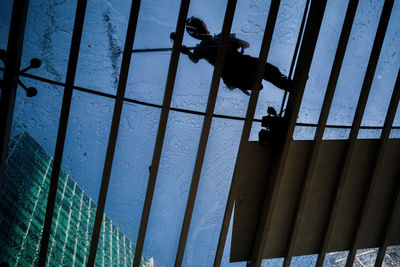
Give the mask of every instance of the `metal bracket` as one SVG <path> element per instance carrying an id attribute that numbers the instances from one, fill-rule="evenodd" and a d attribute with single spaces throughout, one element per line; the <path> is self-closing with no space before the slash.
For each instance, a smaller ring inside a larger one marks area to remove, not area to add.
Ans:
<path id="1" fill-rule="evenodd" d="M 29 66 L 21 70 L 20 70 L 19 74 L 22 74 L 33 68 L 39 68 L 41 65 L 41 60 L 40 60 L 37 58 L 32 58 Z M 37 89 L 34 87 L 28 87 L 23 84 L 18 78 L 18 83 L 26 92 L 27 97 L 33 97 L 33 96 L 37 95 Z M 1 49 L 0 50 L 0 60 L 3 61 L 4 65 L 8 64 L 7 63 L 7 53 L 5 50 Z M 0 80 L 0 87 L 3 87 L 3 80 Z"/>

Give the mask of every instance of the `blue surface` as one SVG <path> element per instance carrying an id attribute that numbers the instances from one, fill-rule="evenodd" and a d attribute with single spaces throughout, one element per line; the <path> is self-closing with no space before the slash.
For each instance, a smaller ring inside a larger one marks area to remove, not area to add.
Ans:
<path id="1" fill-rule="evenodd" d="M 153 257 L 156 266 L 172 266 L 177 248 L 203 120 L 202 116 L 171 112 L 168 124 L 144 249 L 145 256 Z M 136 242 L 148 176 L 148 167 L 151 163 L 160 112 L 157 108 L 124 103 L 105 212 L 132 241 Z M 214 119 L 211 130 L 184 259 L 184 266 L 211 266 L 214 255 L 234 166 L 243 123 L 225 119 Z M 112 94 L 116 93 L 130 7 L 129 0 L 89 0 L 87 8 L 76 78 L 76 85 Z M 63 167 L 95 201 L 98 197 L 114 103 L 113 99 L 74 91 L 63 162 Z M 76 0 L 43 1 L 30 1 L 22 61 L 22 66 L 28 65 L 32 56 L 42 59 L 42 68 L 28 72 L 61 82 L 65 79 L 76 5 Z M 362 0 L 358 9 L 328 122 L 328 124 L 351 125 L 383 2 Z M 298 119 L 301 122 L 317 123 L 329 74 L 348 2 L 329 0 Z M 23 78 L 24 84 L 38 88 L 39 94 L 33 98 L 26 98 L 24 90 L 18 89 L 12 132 L 13 136 L 26 129 L 50 154 L 54 152 L 63 88 Z M 382 125 L 400 63 L 400 2 L 396 0 L 362 125 Z M 170 57 L 170 52 L 138 53 L 132 56 L 126 92 L 127 97 L 155 104 L 162 104 Z M 180 0 L 167 1 L 143 0 L 141 6 L 134 48 L 150 48 L 173 47 L 168 35 L 175 29 Z M 185 55 L 181 55 L 179 63 L 171 106 L 205 112 L 213 68 L 204 60 L 195 65 Z M 283 73 L 288 74 L 306 0 L 282 0 L 268 60 L 279 67 Z M 232 29 L 238 37 L 249 42 L 251 46 L 244 53 L 258 57 L 270 2 L 266 0 L 238 1 Z M 188 16 L 196 15 L 204 19 L 211 33 L 221 32 L 226 1 L 192 0 Z M 215 113 L 245 117 L 249 97 L 238 90 L 230 91 L 221 81 Z M 256 119 L 265 115 L 268 105 L 279 109 L 284 92 L 265 82 L 256 110 Z M 9 0 L 0 0 L 0 48 L 6 48 L 11 5 Z M 327 129 L 324 138 L 331 139 L 347 138 L 348 130 Z M 295 139 L 311 139 L 315 129 L 298 127 L 295 133 Z M 224 254 L 222 266 L 244 266 L 244 263 L 228 264 L 230 237 L 229 233 Z M 306 266 L 315 258 L 308 256 L 293 259 L 295 266 Z M 377 137 L 379 133 L 371 131 L 359 132 L 362 138 Z M 281 260 L 263 260 L 263 266 L 279 266 Z M 185 33 L 184 44 L 188 46 L 196 45 L 196 41 Z M 256 141 L 260 125 L 254 123 L 251 138 Z M 400 125 L 399 110 L 394 125 Z M 398 137 L 400 133 L 393 131 L 391 137 Z"/>

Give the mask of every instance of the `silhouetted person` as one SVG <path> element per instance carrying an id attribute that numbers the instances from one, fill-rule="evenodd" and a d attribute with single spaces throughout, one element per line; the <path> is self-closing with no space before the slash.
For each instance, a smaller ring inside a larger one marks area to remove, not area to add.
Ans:
<path id="1" fill-rule="evenodd" d="M 279 144 L 284 141 L 286 134 L 288 126 L 288 119 L 277 114 L 276 110 L 272 107 L 268 107 L 267 111 L 268 115 L 262 117 L 261 126 L 266 128 L 259 131 L 259 145 L 275 144 Z"/>
<path id="2" fill-rule="evenodd" d="M 243 50 L 249 47 L 249 43 L 235 37 L 235 34 L 231 34 L 226 53 L 224 65 L 222 73 L 222 78 L 226 86 L 231 90 L 238 88 L 247 95 L 250 93 L 246 90 L 252 90 L 254 82 L 256 77 L 258 64 L 258 59 L 247 55 L 243 55 Z M 186 30 L 190 36 L 201 41 L 192 53 L 186 46 L 182 46 L 181 52 L 187 55 L 192 62 L 196 63 L 201 59 L 206 59 L 211 65 L 215 66 L 218 52 L 218 48 L 222 40 L 222 34 L 214 35 L 210 34 L 205 23 L 200 18 L 192 17 L 186 20 Z M 270 82 L 279 88 L 290 92 L 292 88 L 292 81 L 281 73 L 278 68 L 266 62 L 263 75 L 263 79 Z M 171 33 L 171 39 L 175 39 L 175 33 Z M 259 89 L 261 90 L 263 86 L 260 82 Z M 237 51 L 240 47 L 241 52 Z"/>

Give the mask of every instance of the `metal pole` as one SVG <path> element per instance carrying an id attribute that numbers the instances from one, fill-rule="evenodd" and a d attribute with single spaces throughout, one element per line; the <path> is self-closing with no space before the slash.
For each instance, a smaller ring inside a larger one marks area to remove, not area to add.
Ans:
<path id="1" fill-rule="evenodd" d="M 360 241 L 360 234 L 365 225 L 367 213 L 372 200 L 373 191 L 378 184 L 378 172 L 382 163 L 384 153 L 386 148 L 391 126 L 393 122 L 397 108 L 397 104 L 391 103 L 385 119 L 384 127 L 381 134 L 379 147 L 377 151 L 371 171 L 367 187 L 363 197 L 362 205 L 359 212 L 356 225 L 353 233 L 353 237 L 346 264 L 346 267 L 349 267 L 353 265 L 354 260 Z M 371 54 L 366 73 L 363 84 L 363 89 L 368 87 L 368 93 L 371 86 L 382 47 L 394 2 L 394 0 L 386 0 L 383 7 L 382 14 L 380 19 Z"/>
<path id="2" fill-rule="evenodd" d="M 114 107 L 112 122 L 110 132 L 107 149 L 102 178 L 98 201 L 96 212 L 93 232 L 91 242 L 87 266 L 94 266 L 101 227 L 104 216 L 104 212 L 106 200 L 110 178 L 118 133 L 124 98 L 131 59 L 131 52 L 135 38 L 136 28 L 140 6 L 140 0 L 136 0 L 131 2 L 131 9 L 128 24 L 120 73 L 116 99 Z"/>
<path id="3" fill-rule="evenodd" d="M 296 95 L 289 97 L 287 110 L 285 114 L 289 119 L 289 123 L 288 130 L 282 150 L 277 153 L 279 153 L 274 164 L 274 169 L 272 170 L 271 181 L 268 186 L 273 189 L 271 195 L 265 195 L 262 209 L 249 264 L 251 266 L 260 266 L 263 256 L 268 237 L 270 226 L 282 180 L 283 171 L 285 167 L 287 157 L 292 140 L 292 136 L 294 131 L 298 113 L 303 95 L 309 72 L 318 36 L 326 6 L 326 0 L 312 1 L 300 50 L 293 81 Z M 285 264 L 290 263 L 290 259 L 285 258 Z"/>
<path id="4" fill-rule="evenodd" d="M 292 79 L 294 67 L 297 60 L 299 47 L 300 47 L 300 43 L 304 32 L 304 27 L 306 19 L 309 9 L 310 0 L 307 0 L 304 11 L 301 23 L 297 40 L 295 47 L 294 54 L 288 76 L 288 78 Z M 284 110 L 284 106 L 286 102 L 288 91 L 285 91 L 284 94 L 281 104 L 281 106 L 279 114 L 280 116 L 282 115 Z"/>
<path id="5" fill-rule="evenodd" d="M 178 17 L 176 31 L 177 35 L 173 47 L 165 90 L 163 105 L 161 112 L 158 129 L 151 167 L 142 214 L 138 237 L 137 239 L 136 248 L 133 266 L 135 267 L 139 267 L 144 243 L 153 197 L 161 155 L 163 146 L 167 123 L 176 75 L 180 52 L 188 10 L 189 8 L 190 0 L 182 0 Z"/>
<path id="6" fill-rule="evenodd" d="M 196 197 L 203 163 L 207 145 L 210 130 L 212 121 L 212 117 L 214 110 L 219 87 L 220 80 L 225 60 L 226 50 L 229 40 L 230 32 L 236 6 L 237 0 L 228 0 L 228 1 L 223 24 L 221 45 L 219 49 L 213 74 L 207 106 L 200 139 L 190 188 L 186 207 L 185 214 L 180 236 L 178 248 L 175 260 L 175 267 L 181 267 L 185 249 L 189 230 Z"/>
<path id="7" fill-rule="evenodd" d="M 259 56 L 259 64 L 257 70 L 257 75 L 253 87 L 256 87 L 261 81 L 264 70 L 270 47 L 280 5 L 280 0 L 272 1 L 269 9 L 269 13 L 265 28 L 262 44 Z M 237 192 L 239 190 L 240 182 L 235 179 L 238 170 L 235 168 L 228 196 L 220 233 L 215 257 L 214 262 L 214 267 L 219 267 L 221 264 L 223 253 L 226 241 L 226 237 L 229 229 L 229 225 Z M 253 89 L 251 94 L 241 137 L 238 154 L 239 155 L 245 150 L 250 133 L 259 94 L 259 90 Z"/>
<path id="8" fill-rule="evenodd" d="M 72 95 L 77 65 L 79 51 L 85 14 L 87 2 L 87 0 L 78 0 L 70 52 L 67 71 L 66 80 L 59 123 L 56 146 L 54 156 L 54 160 L 53 164 L 46 210 L 44 225 L 41 242 L 38 264 L 39 267 L 44 267 L 46 263 L 47 253 L 50 236 L 56 198 L 61 165 L 65 140 L 70 108 L 72 99 Z"/>
<path id="9" fill-rule="evenodd" d="M 375 70 L 377 61 L 379 57 L 381 46 L 380 39 L 383 38 L 386 29 L 381 16 L 381 20 L 378 27 L 378 31 L 383 35 L 379 37 L 378 33 L 375 39 L 367 69 L 358 103 L 356 109 L 346 150 L 344 154 L 344 160 L 337 180 L 338 180 L 330 207 L 330 215 L 329 215 L 322 243 L 321 251 L 327 251 L 329 244 L 341 199 L 342 192 L 345 186 L 346 180 L 354 154 L 355 145 L 363 116 Z M 352 258 L 349 252 L 349 257 L 354 259 L 347 260 L 347 267 L 354 261 L 355 253 Z M 384 3 L 387 9 L 388 0 Z M 322 258 L 318 260 L 322 262 Z"/>
<path id="10" fill-rule="evenodd" d="M 8 40 L 5 62 L 5 66 L 3 80 L 1 85 L 0 112 L 0 182 L 0 191 L 2 188 L 2 184 L 4 175 L 6 160 L 8 153 L 8 146 L 15 101 L 18 82 L 21 59 L 23 44 L 25 27 L 28 8 L 29 0 L 22 0 L 18 1 L 14 0 Z"/>
<path id="11" fill-rule="evenodd" d="M 295 219 L 292 223 L 287 250 L 286 258 L 292 257 L 296 244 L 298 233 L 302 220 L 302 213 L 307 202 L 308 190 L 314 178 L 314 171 L 318 157 L 324 131 L 328 117 L 336 86 L 343 60 L 352 26 L 358 4 L 358 0 L 350 0 L 343 25 L 341 34 L 336 52 L 335 59 L 332 68 L 320 115 L 313 145 L 308 161 L 306 171 L 304 174 L 302 189 L 297 202 L 298 204 L 296 208 Z M 323 259 L 325 256 L 326 251 L 322 251 L 319 255 L 317 265 L 323 263 Z"/>
<path id="12" fill-rule="evenodd" d="M 286 254 L 286 259 L 290 262 L 289 258 L 293 257 L 294 252 L 297 242 L 297 238 L 299 234 L 299 230 L 303 217 L 303 213 L 307 204 L 307 199 L 310 186 L 312 183 L 314 171 L 318 157 L 326 122 L 327 121 L 337 82 L 339 75 L 345 52 L 352 25 L 355 15 L 358 3 L 358 0 L 351 0 L 349 3 L 338 46 L 328 85 L 320 115 L 316 133 L 310 156 L 309 156 L 305 174 L 303 178 L 302 187 L 297 203 L 294 219 L 291 226 L 288 244 Z M 319 255 L 317 262 L 320 263 L 325 256 L 326 251 L 322 251 Z"/>
<path id="13" fill-rule="evenodd" d="M 130 52 L 135 53 L 139 53 L 156 52 L 166 52 L 171 51 L 174 49 L 172 48 L 145 48 L 141 49 L 134 49 Z M 197 47 L 186 47 L 187 49 L 192 50 L 206 50 L 210 48 L 218 48 L 218 46 L 203 46 L 199 47 L 195 46 Z"/>

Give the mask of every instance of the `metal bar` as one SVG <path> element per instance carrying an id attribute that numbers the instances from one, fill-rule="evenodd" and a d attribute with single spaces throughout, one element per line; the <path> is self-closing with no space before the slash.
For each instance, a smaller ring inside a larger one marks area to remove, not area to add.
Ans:
<path id="1" fill-rule="evenodd" d="M 352 266 L 358 248 L 360 243 L 360 232 L 365 228 L 366 217 L 372 201 L 372 197 L 374 190 L 378 184 L 378 175 L 383 163 L 383 157 L 386 150 L 387 144 L 391 129 L 390 128 L 393 122 L 397 109 L 398 98 L 397 100 L 392 97 L 386 116 L 377 151 L 374 155 L 374 161 L 370 171 L 370 175 L 366 189 L 363 196 L 362 206 L 361 206 L 359 211 L 356 225 L 353 233 L 353 237 L 346 264 L 347 267 Z M 374 42 L 363 86 L 370 88 L 372 83 L 382 47 L 386 32 L 394 2 L 394 0 L 385 0 L 382 12 Z M 396 87 L 392 95 L 396 97 L 397 92 Z"/>
<path id="2" fill-rule="evenodd" d="M 289 267 L 293 256 L 299 232 L 299 227 L 301 224 L 302 214 L 304 213 L 305 207 L 307 200 L 309 189 L 311 182 L 311 178 L 316 162 L 324 130 L 324 127 L 326 123 L 334 93 L 336 86 L 337 79 L 339 74 L 341 62 L 337 66 L 337 72 L 336 77 L 330 80 L 333 84 L 328 88 L 325 96 L 323 106 L 321 111 L 317 129 L 316 134 L 314 141 L 312 154 L 316 155 L 309 157 L 308 165 L 306 169 L 307 170 L 303 177 L 302 186 L 298 199 L 296 206 L 295 215 L 294 219 L 292 223 L 287 244 L 286 254 L 284 259 L 283 266 L 285 267 Z M 318 40 L 318 32 L 316 38 Z M 322 24 L 322 17 L 321 22 Z M 343 53 L 344 56 L 344 50 Z"/>
<path id="3" fill-rule="evenodd" d="M 310 186 L 315 178 L 314 175 L 314 171 L 316 166 L 316 162 L 319 156 L 320 146 L 331 106 L 341 68 L 351 30 L 358 4 L 358 0 L 350 0 L 347 9 L 343 25 L 341 34 L 332 67 L 330 76 L 325 95 L 320 115 L 312 149 L 309 156 L 303 179 L 301 192 L 298 199 L 294 219 L 291 227 L 288 244 L 286 255 L 286 259 L 293 257 L 294 249 L 296 245 L 299 229 L 303 218 L 302 217 L 308 198 L 308 194 Z M 317 266 L 322 266 L 326 251 L 320 251 L 317 262 Z"/>
<path id="4" fill-rule="evenodd" d="M 46 262 L 46 258 L 51 230 L 53 216 L 58 185 L 60 170 L 62 159 L 68 121 L 72 97 L 73 88 L 75 77 L 81 39 L 87 2 L 87 0 L 78 0 L 73 31 L 70 51 L 64 92 L 60 117 L 57 138 L 56 146 L 54 154 L 54 160 L 52 170 L 48 197 L 45 218 L 38 263 L 38 267 L 44 267 Z"/>
<path id="5" fill-rule="evenodd" d="M 9 142 L 11 125 L 12 121 L 17 88 L 19 71 L 20 67 L 24 35 L 29 0 L 23 0 L 19 1 L 14 1 L 10 25 L 7 49 L 4 65 L 5 64 L 3 80 L 1 83 L 0 110 L 0 187 L 1 191 L 8 152 L 8 146 Z"/>
<path id="6" fill-rule="evenodd" d="M 347 148 L 344 154 L 345 158 L 339 175 L 337 180 L 339 181 L 336 186 L 335 193 L 330 206 L 330 213 L 322 244 L 321 251 L 327 251 L 338 209 L 340 202 L 343 189 L 345 187 L 346 179 L 354 154 L 354 150 L 359 130 L 369 93 L 380 51 L 386 29 L 382 23 L 382 16 L 378 28 L 377 37 L 379 31 L 382 38 L 376 38 L 375 39 L 363 84 L 359 100 L 357 106 L 348 142 Z M 354 261 L 354 254 L 351 261 L 348 260 L 351 256 L 349 252 L 349 256 L 347 260 L 347 264 Z M 385 6 L 387 6 L 387 1 L 385 1 Z M 381 39 L 381 42 L 378 40 Z"/>
<path id="7" fill-rule="evenodd" d="M 345 129 L 351 129 L 352 127 L 353 126 L 341 125 L 329 125 L 329 124 L 324 127 L 326 128 Z M 296 126 L 314 127 L 315 127 L 319 126 L 317 124 L 305 123 L 296 123 Z M 381 126 L 361 126 L 358 128 L 363 129 L 374 129 L 378 130 L 379 129 L 383 129 L 383 127 Z M 390 128 L 395 129 L 399 129 L 400 127 L 400 126 L 393 126 Z M 260 119 L 259 121 L 261 121 Z"/>
<path id="8" fill-rule="evenodd" d="M 395 214 L 399 211 L 400 207 L 400 181 L 399 179 L 395 188 L 391 203 L 391 208 L 390 208 L 386 219 L 384 225 L 382 234 L 382 238 L 379 250 L 376 259 L 374 267 L 381 267 L 384 259 L 385 253 L 388 246 L 388 241 L 389 235 L 394 228 L 399 226 L 395 224 L 395 220 L 394 218 Z M 394 102 L 397 106 L 392 108 L 396 111 L 400 96 L 400 72 L 399 70 L 396 82 L 394 91 L 392 95 L 391 103 L 390 106 Z"/>
<path id="9" fill-rule="evenodd" d="M 90 89 L 77 86 L 74 86 L 73 89 L 79 91 L 97 95 L 109 98 L 116 99 L 116 96 L 114 95 Z M 66 83 L 59 82 L 41 77 L 34 75 L 25 73 L 19 75 L 25 77 L 40 81 L 59 86 L 64 86 Z M 162 108 L 162 105 L 150 103 L 126 97 L 124 97 L 124 101 L 127 102 L 147 106 L 158 108 Z M 192 114 L 197 115 L 204 115 L 207 113 L 203 112 L 197 111 L 179 108 L 170 107 L 170 110 L 180 112 Z M 213 114 L 213 117 L 229 119 L 236 120 L 245 120 L 245 117 L 232 116 L 228 115 L 217 114 Z M 347 129 L 351 129 L 352 125 L 331 125 L 327 124 L 329 125 L 325 125 L 325 128 Z M 296 122 L 296 126 L 307 127 L 317 127 L 319 124 L 310 123 L 306 123 Z M 376 129 L 378 130 L 383 128 L 383 126 L 360 126 L 360 129 Z M 391 129 L 400 129 L 400 126 L 392 126 Z M 261 119 L 253 119 L 253 122 L 261 122 Z M 0 72 L 4 69 L 0 67 Z"/>
<path id="10" fill-rule="evenodd" d="M 281 186 L 282 178 L 285 165 L 287 159 L 298 114 L 313 56 L 326 5 L 327 0 L 314 1 L 312 0 L 301 47 L 299 54 L 293 81 L 296 92 L 295 96 L 290 95 L 288 102 L 288 106 L 286 114 L 289 118 L 288 130 L 282 150 L 277 155 L 272 172 L 272 178 L 268 187 L 273 189 L 271 194 L 265 194 L 259 222 L 250 260 L 250 266 L 260 266 L 265 248 L 272 219 L 278 196 Z M 287 259 L 284 260 L 287 264 Z"/>
<path id="11" fill-rule="evenodd" d="M 378 252 L 374 265 L 374 267 L 382 267 L 383 262 L 387 248 L 387 246 L 383 246 L 383 245 L 379 248 Z"/>
<path id="12" fill-rule="evenodd" d="M 135 53 L 152 52 L 159 52 L 172 51 L 172 48 L 147 48 L 143 49 L 134 49 L 130 52 Z"/>
<path id="13" fill-rule="evenodd" d="M 153 52 L 166 52 L 171 51 L 174 49 L 172 48 L 145 48 L 141 49 L 134 49 L 130 52 L 134 53 L 138 53 Z M 187 49 L 192 50 L 205 50 L 212 47 L 216 48 L 219 46 L 203 46 L 199 47 L 198 46 L 194 47 L 186 47 Z"/>
<path id="14" fill-rule="evenodd" d="M 222 37 L 213 73 L 209 96 L 207 104 L 206 113 L 204 120 L 199 144 L 189 193 L 181 232 L 174 267 L 180 267 L 182 264 L 183 258 L 190 226 L 193 211 L 203 164 L 205 154 L 210 130 L 212 121 L 212 117 L 214 110 L 218 92 L 221 77 L 224 64 L 227 47 L 229 41 L 230 33 L 237 1 L 238 0 L 228 0 L 222 30 Z"/>
<path id="15" fill-rule="evenodd" d="M 136 248 L 133 265 L 135 267 L 139 267 L 148 223 L 152 202 L 157 176 L 162 150 L 166 129 L 173 91 L 179 59 L 185 25 L 189 7 L 190 0 L 182 0 L 177 21 L 176 32 L 176 38 L 174 42 L 173 49 L 171 56 L 165 90 L 163 104 L 161 112 L 157 135 L 153 155 L 150 173 L 146 193 L 142 214 L 138 237 L 137 239 Z"/>
<path id="16" fill-rule="evenodd" d="M 291 66 L 289 71 L 288 78 L 292 79 L 292 77 L 294 69 L 295 64 L 297 60 L 298 52 L 300 45 L 301 40 L 304 32 L 304 27 L 309 8 L 310 0 L 307 0 L 303 14 L 298 36 L 295 47 L 294 51 L 294 55 L 292 59 Z M 285 90 L 281 105 L 281 106 L 279 114 L 281 116 L 283 113 L 288 91 Z"/>
<path id="17" fill-rule="evenodd" d="M 358 4 L 358 0 L 351 0 L 348 5 L 337 50 L 331 72 L 323 104 L 320 115 L 317 129 L 314 141 L 305 172 L 302 183 L 302 188 L 297 203 L 294 220 L 292 221 L 285 261 L 289 261 L 293 256 L 299 233 L 299 228 L 302 222 L 302 218 L 308 198 L 310 185 L 311 185 L 314 177 L 314 172 L 317 160 L 319 156 L 320 146 L 328 117 L 339 75 L 352 26 Z M 318 255 L 317 266 L 322 266 L 326 251 L 321 251 Z"/>
<path id="18" fill-rule="evenodd" d="M 101 224 L 103 219 L 105 206 L 109 183 L 112 167 L 119 127 L 126 87 L 127 80 L 131 58 L 131 52 L 135 38 L 136 29 L 141 1 L 140 0 L 132 1 L 125 42 L 122 60 L 118 86 L 116 99 L 114 107 L 112 122 L 110 132 L 103 173 L 99 195 L 96 212 L 93 232 L 91 242 L 87 266 L 94 266 L 101 227 Z"/>
<path id="19" fill-rule="evenodd" d="M 180 267 L 182 264 L 183 257 L 185 250 L 188 235 L 198 188 L 208 140 L 211 124 L 218 93 L 219 85 L 225 60 L 226 50 L 229 40 L 230 33 L 236 6 L 237 0 L 228 0 L 228 1 L 225 13 L 224 22 L 222 28 L 222 36 L 221 45 L 218 50 L 218 54 L 214 69 L 207 105 L 205 118 L 204 118 L 199 145 L 197 150 L 197 154 L 187 203 L 181 233 L 179 240 L 178 250 L 176 254 L 175 263 L 175 267 Z"/>
<path id="20" fill-rule="evenodd" d="M 329 112 L 337 82 L 344 56 L 348 41 L 351 31 L 354 19 L 358 4 L 358 0 L 354 1 L 350 1 L 348 5 L 345 17 L 342 28 L 341 34 L 338 45 L 334 61 L 332 68 L 327 90 L 324 101 L 324 106 L 326 101 L 330 101 L 326 103 L 327 107 L 327 110 L 322 109 L 320 117 L 320 122 L 325 126 L 329 113 Z M 318 254 L 317 262 L 316 263 L 316 267 L 322 267 L 324 262 L 327 251 L 327 245 L 328 239 L 322 240 L 321 248 Z M 313 162 L 318 157 L 319 149 L 315 152 L 313 151 L 312 157 Z M 321 119 L 323 111 L 327 113 L 323 115 L 323 122 Z M 318 139 L 321 138 L 320 134 L 323 134 L 323 130 L 322 133 L 318 133 Z M 311 176 L 312 175 L 313 169 L 309 170 Z M 329 100 L 326 99 L 329 98 Z"/>
<path id="21" fill-rule="evenodd" d="M 270 47 L 273 34 L 280 5 L 280 0 L 273 0 L 270 5 L 268 17 L 266 24 L 259 56 L 257 74 L 253 87 L 249 102 L 240 142 L 239 147 L 238 156 L 244 150 L 247 144 L 250 133 L 259 94 L 259 90 L 254 90 L 261 81 L 264 70 Z M 240 185 L 240 181 L 236 181 L 235 177 L 236 177 L 235 173 L 239 171 L 235 168 L 228 196 L 220 233 L 216 253 L 214 260 L 214 267 L 219 267 L 221 264 L 223 253 L 226 241 L 226 237 L 229 229 L 229 225 L 232 214 L 235 198 Z"/>

